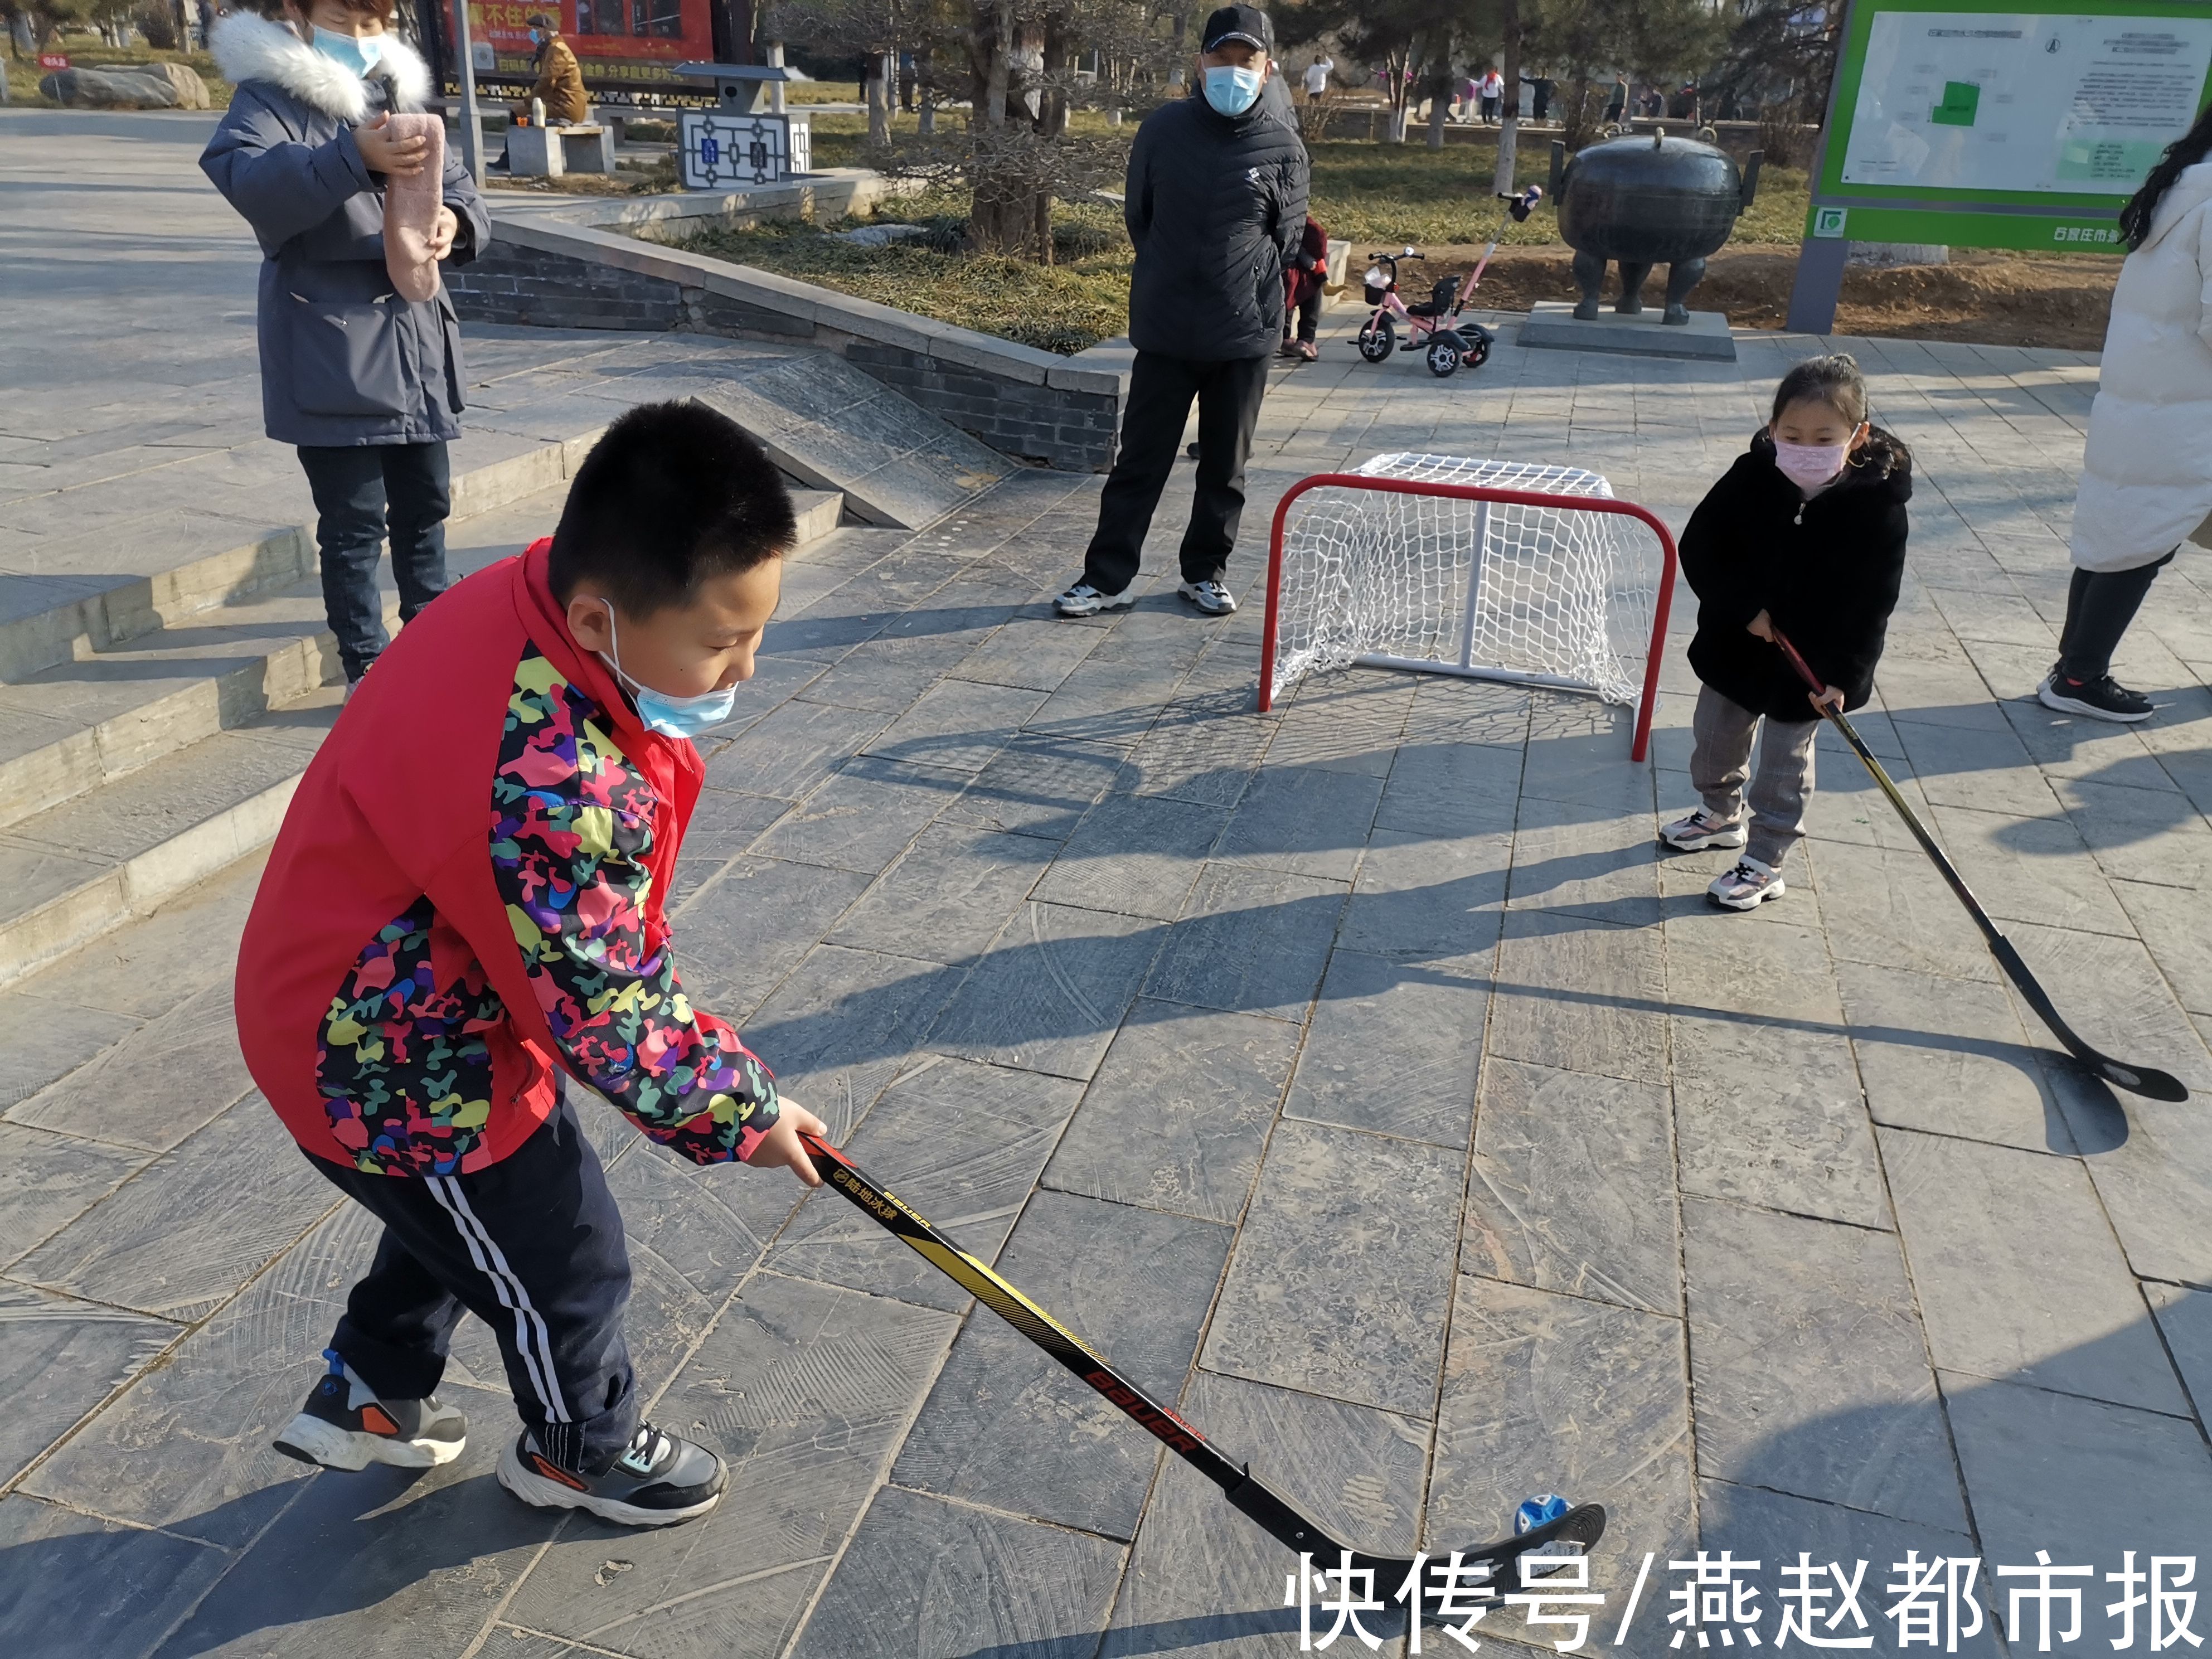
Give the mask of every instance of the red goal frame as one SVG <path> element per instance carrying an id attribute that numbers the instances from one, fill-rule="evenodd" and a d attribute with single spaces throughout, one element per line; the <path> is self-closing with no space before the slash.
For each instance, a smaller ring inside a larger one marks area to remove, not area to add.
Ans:
<path id="1" fill-rule="evenodd" d="M 1652 629 L 1632 741 L 1632 761 L 1641 762 L 1646 757 L 1679 556 L 1672 532 L 1655 514 L 1638 504 L 1613 497 L 1559 494 L 1343 473 L 1323 473 L 1303 478 L 1284 493 L 1276 507 L 1271 529 L 1267 596 L 1257 707 L 1264 714 L 1272 707 L 1272 683 L 1277 652 L 1279 596 L 1285 530 L 1291 505 L 1304 494 L 1319 488 L 1334 488 L 1491 502 L 1497 504 L 1607 513 L 1639 520 L 1656 534 L 1662 553 L 1662 569 L 1655 598 Z M 1358 664 L 1449 674 L 1588 692 L 1588 685 L 1557 677 L 1502 669 L 1487 669 L 1468 661 L 1458 665 L 1369 653 L 1354 659 Z"/>

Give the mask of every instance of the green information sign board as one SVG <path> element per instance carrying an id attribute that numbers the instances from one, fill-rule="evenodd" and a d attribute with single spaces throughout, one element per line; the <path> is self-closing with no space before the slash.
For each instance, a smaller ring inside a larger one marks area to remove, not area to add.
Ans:
<path id="1" fill-rule="evenodd" d="M 1851 0 L 1845 16 L 1820 158 L 1815 170 L 1790 326 L 1822 332 L 1831 327 L 1846 252 L 1850 241 L 1884 241 L 2058 252 L 2118 251 L 2117 213 L 2167 144 L 2188 127 L 2212 93 L 2212 0 Z"/>

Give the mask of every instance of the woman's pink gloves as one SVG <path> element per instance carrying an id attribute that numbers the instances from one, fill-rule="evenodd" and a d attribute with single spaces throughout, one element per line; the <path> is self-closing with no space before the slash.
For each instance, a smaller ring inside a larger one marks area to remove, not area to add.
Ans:
<path id="1" fill-rule="evenodd" d="M 442 188 L 445 131 L 442 118 L 434 113 L 392 113 L 386 119 L 393 137 L 419 136 L 428 140 L 428 151 L 422 168 L 408 175 L 387 174 L 385 192 L 384 236 L 387 270 L 397 293 L 410 302 L 434 299 L 441 283 L 433 240 L 442 204 Z"/>

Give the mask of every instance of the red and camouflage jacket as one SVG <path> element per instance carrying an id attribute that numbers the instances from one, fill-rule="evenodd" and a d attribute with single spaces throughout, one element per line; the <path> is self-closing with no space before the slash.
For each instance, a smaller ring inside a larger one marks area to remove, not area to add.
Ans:
<path id="1" fill-rule="evenodd" d="M 650 1136 L 702 1164 L 745 1157 L 778 1115 L 773 1076 L 726 1024 L 690 1006 L 678 975 L 662 903 L 704 771 L 692 744 L 646 731 L 602 662 L 575 647 L 546 584 L 546 541 L 460 582 L 416 617 L 379 660 L 305 774 L 273 850 L 240 944 L 236 1001 L 240 1043 L 255 1080 L 302 1148 L 318 1157 L 398 1176 L 474 1172 L 511 1153 L 554 1109 L 556 1067 L 602 1093 Z"/>

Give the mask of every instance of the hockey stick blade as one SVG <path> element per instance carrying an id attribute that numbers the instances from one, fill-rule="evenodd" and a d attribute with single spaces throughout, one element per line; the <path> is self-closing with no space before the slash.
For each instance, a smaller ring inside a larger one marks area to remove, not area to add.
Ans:
<path id="1" fill-rule="evenodd" d="M 2058 1041 L 2081 1066 L 2112 1085 L 2150 1098 L 2175 1103 L 2189 1099 L 2189 1091 L 2179 1079 L 2162 1070 L 2118 1061 L 2085 1042 L 2063 1018 L 2014 945 L 1991 919 L 1960 874 L 1911 808 L 1880 761 L 1839 708 L 1821 702 L 1820 711 L 1837 727 L 1981 931 L 1997 964 Z M 1789 640 L 1770 623 L 1772 640 L 1814 694 L 1826 689 Z"/>
<path id="2" fill-rule="evenodd" d="M 1352 1551 L 1318 1527 L 1173 1411 L 1154 1401 L 1100 1354 L 989 1266 L 963 1250 L 886 1188 L 861 1172 L 842 1152 L 804 1131 L 801 1142 L 824 1182 L 1219 1486 L 1229 1502 L 1292 1551 L 1308 1555 L 1321 1570 L 1337 1570 L 1348 1556 L 1352 1571 L 1372 1571 L 1375 1594 L 1389 1594 L 1412 1576 L 1417 1558 Z M 1459 1553 L 1462 1568 L 1487 1562 L 1494 1571 L 1509 1567 L 1520 1556 L 1553 1543 L 1593 1547 L 1603 1534 L 1607 1517 L 1601 1506 L 1584 1504 L 1540 1528 Z M 1431 1557 L 1431 1568 L 1442 1577 L 1449 1561 Z"/>

